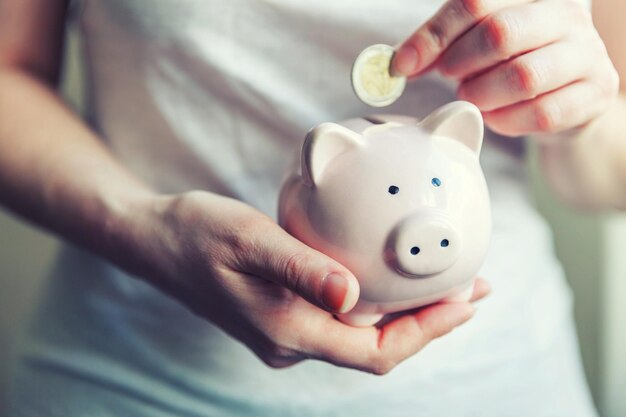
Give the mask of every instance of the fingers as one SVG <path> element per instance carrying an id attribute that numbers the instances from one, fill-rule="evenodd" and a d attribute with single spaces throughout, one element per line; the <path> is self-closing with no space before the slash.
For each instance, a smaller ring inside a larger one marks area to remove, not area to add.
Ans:
<path id="1" fill-rule="evenodd" d="M 477 278 L 475 281 L 472 295 L 470 298 L 470 302 L 474 302 L 479 300 L 483 298 L 491 292 L 491 287 L 488 282 L 481 278 Z"/>
<path id="2" fill-rule="evenodd" d="M 330 315 L 319 310 L 300 305 L 290 309 L 288 321 L 281 324 L 270 323 L 269 337 L 264 349 L 259 343 L 251 343 L 257 346 L 256 353 L 265 363 L 274 368 L 281 368 L 293 365 L 305 359 L 319 359 L 339 366 L 351 368 L 377 374 L 383 374 L 388 372 L 399 363 L 420 350 L 432 340 L 445 334 L 466 321 L 473 315 L 474 309 L 470 303 L 462 302 L 453 304 L 434 304 L 409 313 L 402 314 L 379 329 L 375 327 L 359 328 L 349 326 L 335 319 Z M 484 297 L 490 290 L 490 286 L 482 279 L 476 279 L 471 300 L 475 301 Z M 297 326 L 298 331 L 293 331 L 293 326 Z M 243 338 L 250 336 L 248 331 Z"/>
<path id="3" fill-rule="evenodd" d="M 471 318 L 476 310 L 470 303 L 455 303 L 453 304 L 436 304 L 420 310 L 415 313 L 403 316 L 389 323 L 380 330 L 379 350 L 391 358 L 391 362 L 394 366 L 423 349 L 431 341 L 448 333 Z"/>
<path id="4" fill-rule="evenodd" d="M 531 0 L 448 0 L 431 19 L 424 24 L 404 42 L 397 51 L 392 62 L 392 71 L 398 74 L 408 76 L 416 75 L 434 63 L 439 57 L 456 39 L 491 13 L 512 6 L 531 2 Z"/>
<path id="5" fill-rule="evenodd" d="M 607 101 L 612 97 L 601 90 L 598 85 L 583 81 L 579 81 L 572 84 L 533 99 L 519 103 L 490 112 L 482 113 L 486 124 L 493 130 L 503 135 L 512 136 L 518 136 L 530 133 L 553 133 L 579 126 L 598 116 L 607 107 Z"/>
<path id="6" fill-rule="evenodd" d="M 437 13 L 397 49 L 392 65 L 393 72 L 413 77 L 430 68 L 437 68 L 444 76 L 460 80 L 459 97 L 475 104 L 485 113 L 486 124 L 503 135 L 515 136 L 536 133 L 554 133 L 584 124 L 599 115 L 617 94 L 618 78 L 601 39 L 593 25 L 590 13 L 581 2 L 562 0 L 542 1 L 520 0 L 448 0 Z M 575 92 L 580 92 L 580 96 L 575 98 Z"/>
<path id="7" fill-rule="evenodd" d="M 531 3 L 512 8 L 504 9 L 490 15 L 462 36 L 443 53 L 436 67 L 446 76 L 458 79 L 464 79 L 473 74 L 484 70 L 500 62 L 551 43 L 564 38 L 571 30 L 570 26 L 572 19 L 562 15 L 566 13 L 573 14 L 572 8 L 565 8 L 557 1 Z M 559 20 L 553 17 L 559 15 Z"/>
<path id="8" fill-rule="evenodd" d="M 437 304 L 426 307 L 416 312 L 402 316 L 379 329 L 374 327 L 362 328 L 354 328 L 335 320 L 327 320 L 319 330 L 310 334 L 303 347 L 313 357 L 345 367 L 353 368 L 380 375 L 388 372 L 399 363 L 417 352 L 434 339 L 448 333 L 456 327 L 469 319 L 473 315 L 474 309 L 470 303 L 457 303 L 453 304 Z"/>
<path id="9" fill-rule="evenodd" d="M 579 44 L 572 42 L 559 42 L 554 44 L 538 49 L 499 65 L 489 71 L 461 84 L 458 91 L 459 98 L 470 101 L 483 111 L 489 111 L 514 104 L 518 102 L 528 100 L 589 76 L 590 67 L 578 54 Z"/>
<path id="10" fill-rule="evenodd" d="M 255 234 L 252 244 L 243 249 L 253 251 L 240 257 L 242 272 L 270 280 L 291 290 L 313 304 L 328 311 L 335 313 L 343 313 L 349 311 L 356 304 L 359 294 L 359 285 L 354 275 L 343 266 L 329 257 L 309 247 L 291 236 L 277 226 L 272 227 L 264 233 Z"/>

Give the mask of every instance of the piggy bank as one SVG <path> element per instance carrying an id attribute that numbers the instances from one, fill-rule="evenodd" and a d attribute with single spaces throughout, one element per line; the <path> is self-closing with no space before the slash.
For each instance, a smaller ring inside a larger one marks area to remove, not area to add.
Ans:
<path id="1" fill-rule="evenodd" d="M 323 123 L 307 133 L 300 157 L 300 169 L 294 169 L 283 185 L 279 200 L 279 224 L 297 239 L 337 260 L 353 272 L 360 284 L 360 297 L 354 309 L 337 317 L 352 326 L 368 326 L 376 323 L 386 314 L 414 308 L 440 301 L 468 300 L 473 290 L 474 278 L 487 253 L 491 231 L 491 217 L 488 190 L 479 162 L 483 133 L 483 121 L 479 110 L 470 103 L 458 101 L 439 108 L 421 121 L 410 117 L 386 115 L 353 119 L 340 123 Z"/>

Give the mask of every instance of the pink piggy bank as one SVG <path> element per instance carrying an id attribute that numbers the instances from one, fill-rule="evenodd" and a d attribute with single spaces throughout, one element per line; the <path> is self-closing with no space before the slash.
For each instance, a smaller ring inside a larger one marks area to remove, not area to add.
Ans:
<path id="1" fill-rule="evenodd" d="M 337 318 L 352 326 L 369 326 L 379 321 L 385 314 L 418 307 L 438 301 L 468 300 L 473 290 L 474 277 L 484 260 L 488 249 L 491 231 L 491 217 L 488 190 L 479 162 L 483 133 L 483 122 L 479 110 L 470 103 L 459 101 L 441 107 L 421 121 L 405 116 L 380 116 L 348 120 L 340 124 L 324 123 L 311 130 L 306 136 L 301 155 L 301 170 L 291 175 L 283 185 L 279 202 L 279 223 L 296 238 L 342 263 L 355 274 L 360 284 L 360 298 L 354 309 Z"/>

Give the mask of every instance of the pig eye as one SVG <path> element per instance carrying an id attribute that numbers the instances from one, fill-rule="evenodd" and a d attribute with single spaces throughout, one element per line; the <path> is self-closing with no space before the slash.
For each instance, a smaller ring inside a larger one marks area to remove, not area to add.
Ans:
<path id="1" fill-rule="evenodd" d="M 388 188 L 388 192 L 393 195 L 397 194 L 399 191 L 399 187 L 393 185 Z"/>
<path id="2" fill-rule="evenodd" d="M 435 187 L 440 187 L 442 183 L 442 182 L 438 177 L 434 177 L 433 179 L 432 177 L 431 184 Z"/>

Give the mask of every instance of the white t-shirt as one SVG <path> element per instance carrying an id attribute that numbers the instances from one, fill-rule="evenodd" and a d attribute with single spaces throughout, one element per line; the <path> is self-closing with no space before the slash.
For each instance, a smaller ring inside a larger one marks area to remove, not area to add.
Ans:
<path id="1" fill-rule="evenodd" d="M 481 159 L 492 198 L 494 229 L 491 250 L 480 274 L 493 285 L 493 294 L 479 303 L 476 317 L 450 334 L 437 340 L 382 378 L 312 360 L 284 370 L 269 369 L 244 346 L 139 280 L 133 279 L 104 262 L 72 248 L 64 250 L 24 349 L 22 364 L 14 380 L 17 415 L 33 415 L 51 404 L 64 417 L 109 411 L 110 415 L 261 416 L 582 416 L 595 416 L 582 374 L 571 319 L 571 297 L 553 252 L 550 230 L 535 211 L 527 194 L 525 173 L 520 140 L 499 138 L 489 131 Z M 322 0 L 314 2 L 292 0 L 83 0 L 81 18 L 85 44 L 90 98 L 89 120 L 115 153 L 136 174 L 164 193 L 203 189 L 233 196 L 275 216 L 278 188 L 292 155 L 300 147 L 306 131 L 316 124 L 379 112 L 361 104 L 350 89 L 350 65 L 360 50 L 373 43 L 397 44 L 431 16 L 443 2 L 436 0 Z M 454 85 L 435 74 L 411 83 L 400 100 L 384 112 L 422 116 L 454 98 Z"/>

